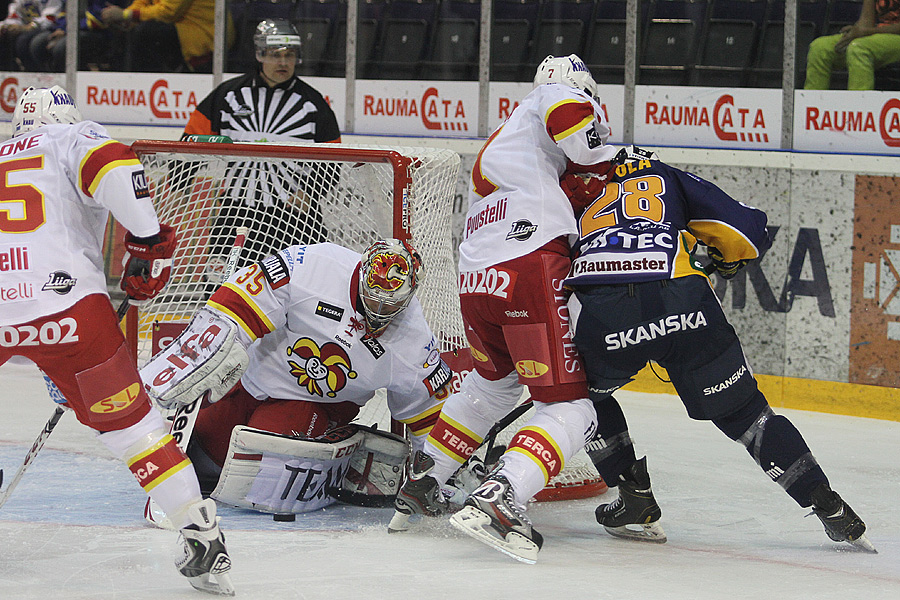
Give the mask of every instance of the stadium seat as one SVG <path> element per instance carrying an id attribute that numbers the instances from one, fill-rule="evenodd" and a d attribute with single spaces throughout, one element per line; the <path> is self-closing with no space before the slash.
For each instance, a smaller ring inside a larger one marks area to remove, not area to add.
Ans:
<path id="1" fill-rule="evenodd" d="M 591 0 L 546 0 L 543 4 L 537 26 L 532 61 L 537 66 L 547 55 L 562 56 L 573 54 L 582 55 L 588 27 L 590 26 L 595 8 L 595 3 Z"/>
<path id="2" fill-rule="evenodd" d="M 770 0 L 765 20 L 763 24 L 755 60 L 750 72 L 750 85 L 755 87 L 782 88 L 782 71 L 784 39 L 784 0 Z M 795 85 L 802 87 L 805 76 L 806 58 L 810 42 L 824 31 L 826 20 L 827 0 L 798 0 L 797 11 L 796 57 L 796 72 Z"/>
<path id="3" fill-rule="evenodd" d="M 388 4 L 388 0 L 362 0 L 359 4 L 357 19 L 357 77 L 364 78 L 368 73 L 370 63 L 374 60 L 380 29 Z M 322 74 L 326 76 L 341 77 L 345 76 L 346 66 L 346 49 L 347 27 L 346 15 L 342 14 L 333 30 L 326 54 L 328 58 L 322 61 Z"/>
<path id="4" fill-rule="evenodd" d="M 298 70 L 299 75 L 322 75 L 332 36 L 340 19 L 346 19 L 346 10 L 347 6 L 345 0 L 305 0 L 296 4 L 292 19 L 302 39 L 302 56 L 303 60 Z"/>
<path id="5" fill-rule="evenodd" d="M 582 57 L 590 69 L 593 77 L 597 83 L 624 84 L 624 79 L 626 20 L 627 0 L 598 0 L 584 53 Z"/>
<path id="6" fill-rule="evenodd" d="M 478 78 L 478 66 L 481 4 L 479 0 L 443 0 L 440 5 L 438 17 L 435 26 L 430 57 L 424 64 L 422 76 L 427 79 L 450 80 L 473 80 Z"/>
<path id="7" fill-rule="evenodd" d="M 373 79 L 412 79 L 416 77 L 421 64 L 428 56 L 430 49 L 429 41 L 436 18 L 438 5 L 437 0 L 393 0 L 387 5 L 383 25 L 375 51 L 375 58 L 369 66 L 360 71 L 361 77 Z"/>
<path id="8" fill-rule="evenodd" d="M 765 0 L 712 0 L 709 19 L 701 41 L 697 63 L 692 74 L 692 83 L 696 85 L 718 87 L 741 87 L 747 84 L 749 75 L 748 71 L 754 56 L 758 36 L 761 30 L 765 15 L 766 4 Z"/>
<path id="9" fill-rule="evenodd" d="M 640 64 L 638 83 L 642 85 L 686 85 L 695 61 L 696 51 L 708 10 L 708 0 L 656 0 L 650 6 L 649 21 L 646 26 Z"/>
<path id="10" fill-rule="evenodd" d="M 536 65 L 531 64 L 533 37 L 540 9 L 539 0 L 495 0 L 493 7 L 493 18 L 491 38 L 491 81 L 527 81 L 533 78 Z"/>

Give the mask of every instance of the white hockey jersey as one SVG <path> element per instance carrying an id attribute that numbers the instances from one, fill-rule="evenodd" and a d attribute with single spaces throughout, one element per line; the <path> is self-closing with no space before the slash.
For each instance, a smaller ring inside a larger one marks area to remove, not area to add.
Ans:
<path id="1" fill-rule="evenodd" d="M 109 138 L 103 127 L 93 122 L 85 121 L 73 125 L 63 124 L 46 125 L 0 144 L 0 325 L 18 324 L 65 310 L 87 295 L 107 292 L 102 246 L 109 212 L 135 236 L 144 237 L 158 233 L 159 226 L 142 166 L 130 148 Z"/>
<path id="2" fill-rule="evenodd" d="M 610 131 L 600 106 L 582 91 L 560 84 L 545 84 L 537 87 L 523 99 L 510 116 L 489 138 L 479 153 L 473 168 L 468 208 L 459 255 L 459 271 L 472 271 L 488 267 L 532 252 L 559 236 L 577 234 L 578 229 L 571 206 L 558 181 L 571 162 L 585 167 L 612 160 L 618 150 L 606 144 Z"/>
<path id="3" fill-rule="evenodd" d="M 357 310 L 359 254 L 336 244 L 324 244 L 291 246 L 235 273 L 208 302 L 208 306 L 224 314 L 240 326 L 242 342 L 249 343 L 250 364 L 241 381 L 246 390 L 256 398 L 293 399 L 327 403 L 349 401 L 363 406 L 379 389 L 386 388 L 388 406 L 393 417 L 407 424 L 416 436 L 428 432 L 438 416 L 441 402 L 433 396 L 452 378 L 451 370 L 441 359 L 437 342 L 426 322 L 420 302 L 415 297 L 379 338 L 365 337 L 364 318 Z"/>

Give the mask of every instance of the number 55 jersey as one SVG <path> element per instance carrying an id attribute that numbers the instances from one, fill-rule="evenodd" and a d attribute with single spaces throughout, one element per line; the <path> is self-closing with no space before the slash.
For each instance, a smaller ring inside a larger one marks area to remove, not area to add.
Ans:
<path id="1" fill-rule="evenodd" d="M 62 312 L 89 294 L 107 294 L 102 245 L 109 213 L 136 237 L 146 237 L 160 231 L 142 166 L 129 147 L 109 138 L 101 126 L 88 120 L 79 123 L 45 125 L 0 144 L 0 325 L 26 323 L 38 317 Z"/>

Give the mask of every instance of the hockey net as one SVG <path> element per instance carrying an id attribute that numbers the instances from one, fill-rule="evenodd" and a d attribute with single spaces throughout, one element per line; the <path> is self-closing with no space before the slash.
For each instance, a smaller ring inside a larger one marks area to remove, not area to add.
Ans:
<path id="1" fill-rule="evenodd" d="M 451 239 L 452 208 L 460 162 L 459 154 L 446 149 L 366 146 L 343 144 L 262 144 L 146 141 L 141 139 L 131 146 L 141 161 L 160 221 L 176 227 L 179 237 L 168 288 L 138 310 L 136 357 L 141 365 L 183 328 L 220 284 L 226 259 L 239 226 L 250 230 L 237 267 L 249 265 L 288 245 L 332 242 L 360 252 L 378 238 L 391 237 L 410 240 L 423 257 L 426 275 L 417 294 L 443 353 L 466 347 L 459 305 L 456 269 Z M 382 391 L 361 412 L 358 421 L 390 429 L 390 417 Z"/>

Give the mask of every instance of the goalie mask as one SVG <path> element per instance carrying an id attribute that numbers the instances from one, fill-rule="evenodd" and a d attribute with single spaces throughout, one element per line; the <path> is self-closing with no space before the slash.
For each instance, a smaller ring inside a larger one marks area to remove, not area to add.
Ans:
<path id="1" fill-rule="evenodd" d="M 409 242 L 391 238 L 377 241 L 365 250 L 359 268 L 359 292 L 368 333 L 374 336 L 381 335 L 389 324 L 411 301 L 420 282 L 425 275 L 420 255 Z"/>
<path id="2" fill-rule="evenodd" d="M 74 124 L 83 120 L 71 96 L 60 86 L 55 85 L 50 88 L 35 88 L 31 87 L 25 90 L 19 99 L 13 114 L 12 123 L 13 129 L 12 138 L 47 124 Z"/>
<path id="3" fill-rule="evenodd" d="M 580 57 L 574 54 L 564 57 L 555 57 L 549 54 L 539 66 L 535 75 L 533 83 L 534 87 L 548 83 L 557 83 L 584 91 L 599 104 L 601 103 L 596 84 L 588 68 Z"/>
<path id="4" fill-rule="evenodd" d="M 273 60 L 279 53 L 288 52 L 293 52 L 296 58 L 296 65 L 301 64 L 301 37 L 293 24 L 283 19 L 267 19 L 260 22 L 253 37 L 257 60 L 262 63 Z"/>

